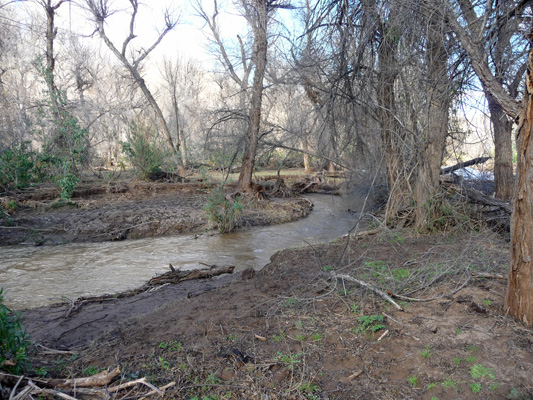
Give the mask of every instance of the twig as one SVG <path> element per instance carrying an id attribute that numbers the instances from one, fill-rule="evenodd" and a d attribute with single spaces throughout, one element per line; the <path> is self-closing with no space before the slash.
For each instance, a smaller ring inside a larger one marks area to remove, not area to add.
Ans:
<path id="1" fill-rule="evenodd" d="M 41 353 L 46 354 L 67 354 L 71 355 L 73 354 L 77 354 L 76 352 L 72 351 L 61 350 L 51 349 L 40 344 L 37 344 L 37 347 L 39 347 L 43 349 L 44 351 Z"/>
<path id="2" fill-rule="evenodd" d="M 19 385 L 23 379 L 24 377 L 24 375 L 21 375 L 14 387 L 13 388 L 9 398 L 9 400 L 13 400 L 14 396 Z"/>
<path id="3" fill-rule="evenodd" d="M 67 400 L 79 400 L 66 394 L 61 392 L 50 389 L 45 389 L 41 388 L 36 385 L 30 380 L 27 384 L 32 387 L 36 392 L 37 393 L 42 393 L 51 394 L 51 395 L 60 397 Z"/>
<path id="4" fill-rule="evenodd" d="M 370 284 L 352 277 L 346 274 L 340 274 L 332 273 L 332 277 L 338 279 L 344 279 L 353 282 L 370 290 L 374 292 L 386 300 L 396 308 L 400 311 L 403 311 L 403 308 L 399 305 L 386 293 L 381 290 Z"/>
<path id="5" fill-rule="evenodd" d="M 141 398 L 138 400 L 142 400 L 155 394 L 159 394 L 161 395 L 165 393 L 163 392 L 167 389 L 176 385 L 176 382 L 171 382 L 168 384 L 163 386 L 158 389 L 160 391 L 153 390 L 147 393 Z"/>

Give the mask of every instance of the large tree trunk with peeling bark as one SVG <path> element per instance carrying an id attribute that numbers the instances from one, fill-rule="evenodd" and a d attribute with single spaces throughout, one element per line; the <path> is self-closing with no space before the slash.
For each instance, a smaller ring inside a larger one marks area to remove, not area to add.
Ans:
<path id="1" fill-rule="evenodd" d="M 245 143 L 241 170 L 237 185 L 239 190 L 246 192 L 252 192 L 252 175 L 255 162 L 261 121 L 261 114 L 263 87 L 263 83 L 266 67 L 268 45 L 267 36 L 267 3 L 263 0 L 254 0 L 253 4 L 255 11 L 256 22 L 253 27 L 254 41 L 254 52 L 253 57 L 255 61 L 255 67 L 252 91 L 252 97 L 248 130 Z"/>
<path id="2" fill-rule="evenodd" d="M 511 227 L 511 234 L 512 252 L 505 308 L 507 312 L 522 321 L 528 326 L 533 326 L 533 193 L 533 47 L 531 47 L 529 55 L 526 82 L 526 92 L 524 96 L 517 137 L 518 151 L 517 179 Z M 533 40 L 533 29 L 529 36 L 530 41 Z"/>

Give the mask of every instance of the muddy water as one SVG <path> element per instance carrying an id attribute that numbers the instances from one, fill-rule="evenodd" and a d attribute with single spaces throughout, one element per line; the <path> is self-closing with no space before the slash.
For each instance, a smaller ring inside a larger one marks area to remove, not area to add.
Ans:
<path id="1" fill-rule="evenodd" d="M 198 263 L 226 265 L 235 265 L 237 271 L 251 267 L 259 269 L 269 262 L 270 256 L 275 252 L 284 248 L 304 246 L 311 243 L 331 240 L 344 234 L 353 227 L 359 215 L 348 212 L 348 203 L 340 197 L 312 194 L 309 198 L 314 204 L 314 209 L 307 218 L 287 224 L 253 228 L 242 232 L 211 236 L 203 235 L 196 239 L 189 235 L 183 235 L 116 242 L 78 244 L 44 247 L 10 246 L 0 248 L 0 287 L 4 287 L 5 302 L 9 306 L 19 309 L 40 306 L 60 301 L 63 296 L 73 299 L 84 296 L 115 293 L 140 286 L 153 276 L 169 270 L 169 263 L 182 269 L 194 269 L 202 266 Z"/>

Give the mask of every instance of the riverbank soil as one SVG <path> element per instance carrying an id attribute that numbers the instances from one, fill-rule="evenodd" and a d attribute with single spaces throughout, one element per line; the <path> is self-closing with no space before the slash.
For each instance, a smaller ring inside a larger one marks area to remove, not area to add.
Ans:
<path id="1" fill-rule="evenodd" d="M 63 244 L 73 242 L 98 242 L 170 235 L 185 232 L 202 232 L 209 228 L 208 220 L 203 208 L 209 200 L 210 191 L 216 184 L 206 184 L 195 178 L 186 183 L 152 182 L 140 181 L 133 179 L 122 178 L 118 181 L 105 184 L 101 181 L 87 180 L 78 186 L 70 202 L 59 201 L 59 189 L 51 184 L 42 184 L 23 190 L 0 196 L 0 201 L 4 209 L 10 213 L 8 218 L 0 219 L 0 245 L 26 244 L 31 245 L 44 245 Z M 241 227 L 288 222 L 306 216 L 311 210 L 310 203 L 300 197 L 286 198 L 273 198 L 268 201 L 245 201 L 242 217 L 238 226 Z M 228 184 L 225 191 L 230 192 L 235 189 Z"/>
<path id="2" fill-rule="evenodd" d="M 66 378 L 87 376 L 108 368 L 120 367 L 121 374 L 111 386 L 142 378 L 159 387 L 174 383 L 165 390 L 163 398 L 172 399 L 525 399 L 533 398 L 533 332 L 506 315 L 503 309 L 510 245 L 490 231 L 468 232 L 458 231 L 428 236 L 414 236 L 406 231 L 389 231 L 370 236 L 278 252 L 264 269 L 254 274 L 230 275 L 208 281 L 185 282 L 124 298 L 109 298 L 24 311 L 26 326 L 34 341 L 51 349 L 71 352 L 60 355 L 38 346 L 31 358 L 34 378 Z M 402 312 L 381 296 L 348 280 L 334 278 L 333 274 L 343 274 L 377 286 L 393 295 L 400 294 L 411 299 L 395 297 Z M 112 395 L 118 398 L 139 398 L 152 389 L 139 384 Z M 76 389 L 62 389 L 76 398 Z"/>

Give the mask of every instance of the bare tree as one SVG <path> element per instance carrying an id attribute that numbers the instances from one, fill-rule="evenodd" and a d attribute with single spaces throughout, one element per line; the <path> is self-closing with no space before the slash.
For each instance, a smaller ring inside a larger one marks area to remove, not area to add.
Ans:
<path id="1" fill-rule="evenodd" d="M 518 122 L 517 142 L 518 164 L 511 225 L 511 242 L 512 250 L 505 307 L 506 312 L 516 317 L 529 326 L 533 325 L 533 199 L 533 126 L 532 120 L 533 110 L 533 48 L 531 44 L 533 40 L 533 30 L 526 36 L 530 43 L 525 92 L 522 105 L 517 102 L 494 75 L 487 62 L 488 58 L 486 52 L 483 47 L 477 45 L 472 30 L 468 30 L 459 23 L 459 19 L 448 1 L 431 6 L 439 6 L 447 11 L 448 15 L 447 21 L 467 54 L 474 70 L 487 91 L 511 119 Z M 515 13 L 529 14 L 529 21 L 531 25 L 531 2 L 524 0 L 508 12 Z"/>
<path id="2" fill-rule="evenodd" d="M 114 12 L 111 9 L 111 3 L 107 0 L 84 0 L 84 4 L 91 14 L 92 14 L 97 31 L 106 45 L 127 70 L 136 84 L 141 90 L 149 104 L 153 110 L 167 141 L 169 147 L 176 155 L 179 150 L 179 143 L 175 146 L 167 123 L 160 107 L 152 94 L 140 72 L 140 67 L 142 63 L 146 58 L 161 42 L 167 33 L 171 31 L 176 26 L 177 22 L 168 11 L 164 14 L 165 24 L 163 29 L 159 34 L 157 38 L 147 49 L 143 49 L 138 52 L 136 57 L 130 52 L 130 60 L 127 54 L 131 43 L 136 37 L 134 30 L 136 17 L 139 9 L 139 4 L 138 0 L 130 0 L 131 12 L 129 27 L 129 34 L 124 40 L 120 50 L 115 46 L 106 33 L 105 28 L 106 19 Z"/>
<path id="3" fill-rule="evenodd" d="M 522 12 L 528 2 L 517 0 L 506 0 L 495 2 L 488 2 L 483 9 L 484 15 L 477 16 L 475 5 L 469 0 L 460 0 L 458 4 L 462 15 L 467 24 L 473 46 L 478 46 L 481 52 L 486 53 L 488 62 L 495 79 L 502 87 L 506 87 L 509 95 L 515 100 L 518 95 L 518 89 L 526 69 L 527 61 L 525 57 L 527 50 L 517 37 L 518 26 L 523 22 Z M 512 121 L 507 116 L 487 85 L 482 82 L 490 113 L 491 123 L 493 128 L 495 152 L 494 168 L 495 180 L 495 194 L 497 198 L 508 199 L 512 197 L 514 182 L 512 158 Z M 468 35 L 466 31 L 462 35 Z"/>

